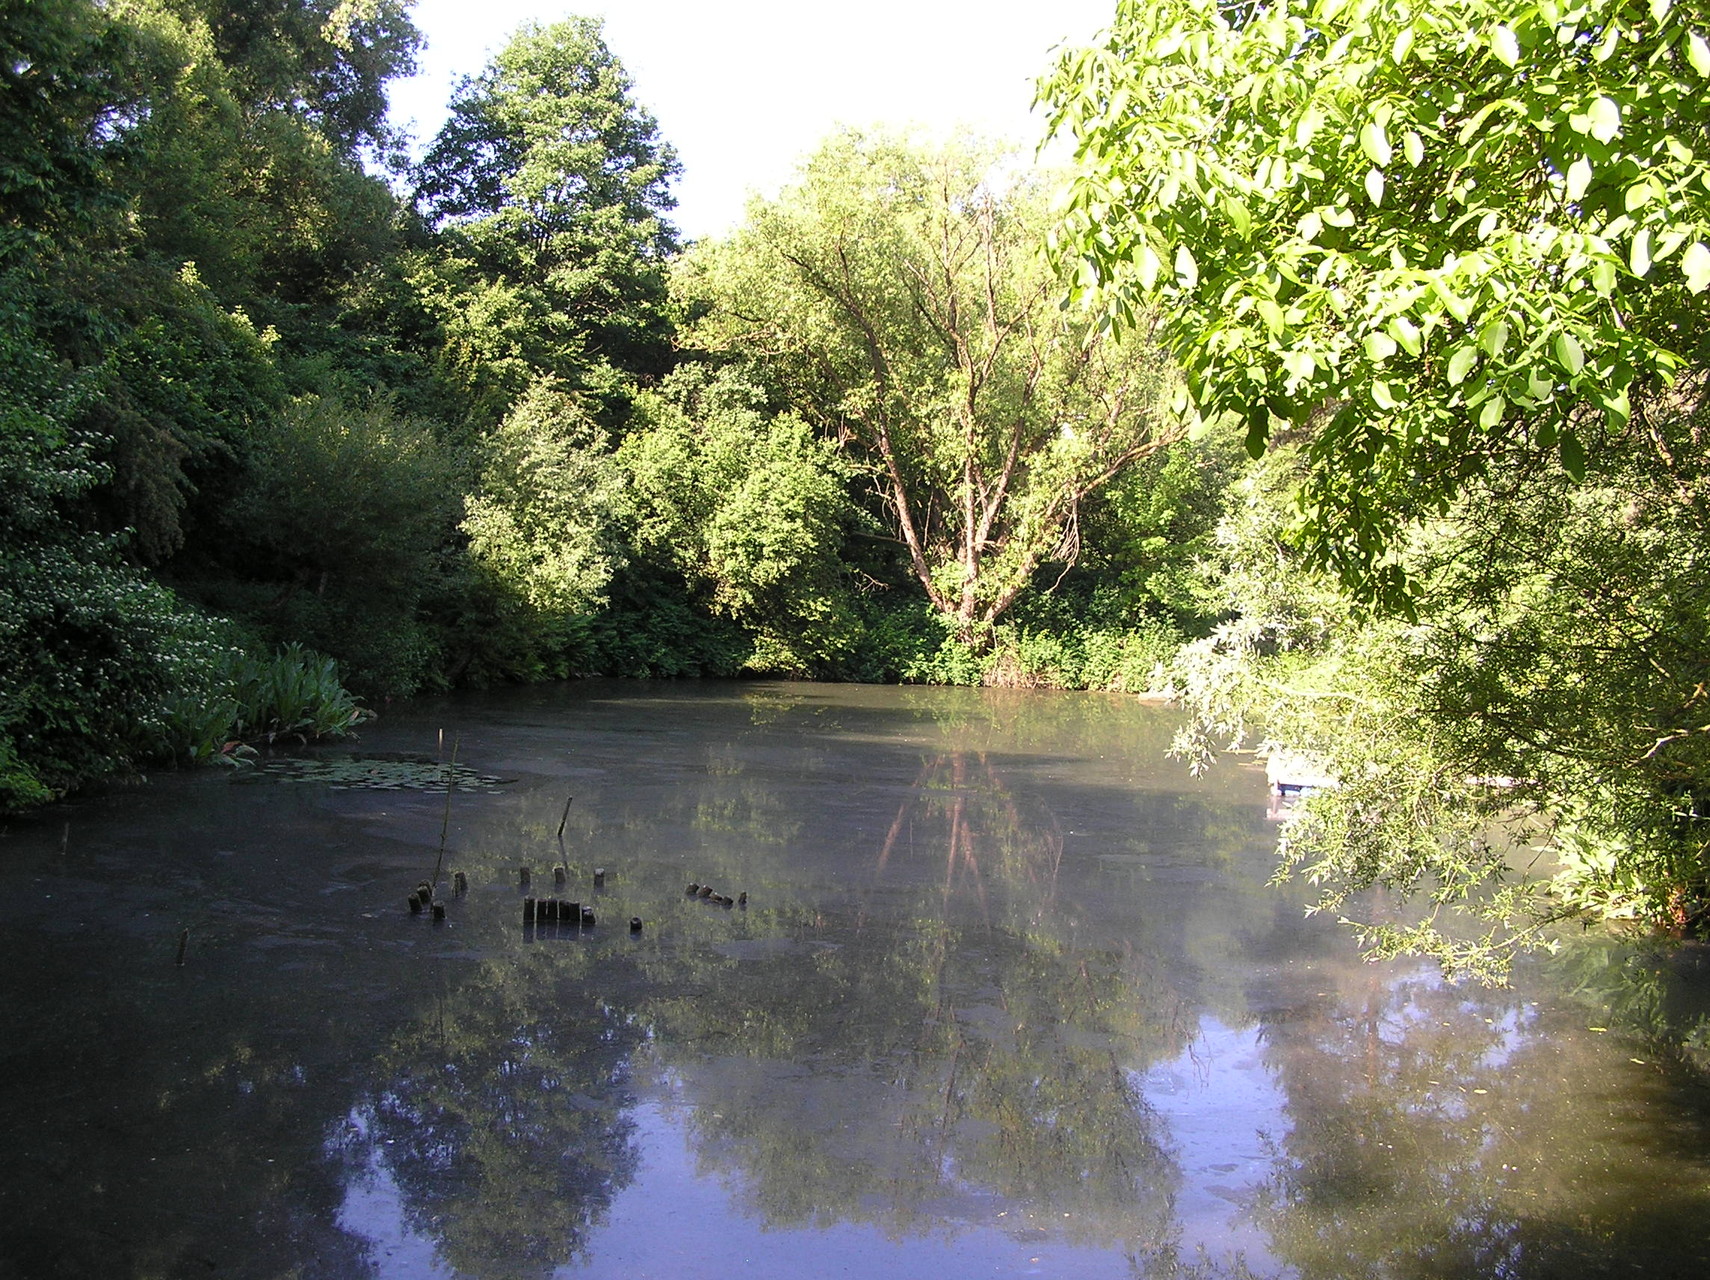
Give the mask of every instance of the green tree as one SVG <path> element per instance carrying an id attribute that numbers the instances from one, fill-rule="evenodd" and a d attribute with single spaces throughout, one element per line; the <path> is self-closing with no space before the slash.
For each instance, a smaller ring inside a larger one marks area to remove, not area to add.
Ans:
<path id="1" fill-rule="evenodd" d="M 1204 0 L 1122 1 L 1102 45 L 1065 54 L 1040 91 L 1081 160 L 1059 247 L 1079 271 L 1077 289 L 1129 325 L 1161 306 L 1164 334 L 1186 369 L 1189 398 L 1202 416 L 1237 416 L 1255 454 L 1284 426 L 1307 432 L 1302 524 L 1315 560 L 1390 609 L 1410 607 L 1405 574 L 1390 553 L 1408 522 L 1442 513 L 1467 485 L 1517 457 L 1551 453 L 1576 478 L 1599 434 L 1641 430 L 1680 370 L 1703 363 L 1706 330 L 1694 320 L 1710 278 L 1710 139 L 1700 104 L 1710 72 L 1702 6 L 1631 0 L 1371 0 L 1288 0 L 1249 8 Z"/>
<path id="2" fill-rule="evenodd" d="M 79 519 L 89 494 L 107 475 L 95 454 L 100 441 L 76 430 L 79 411 L 93 393 L 91 377 L 69 377 L 34 322 L 35 285 L 21 271 L 0 274 L 0 809 L 20 808 L 176 750 L 167 725 L 167 704 L 175 695 L 198 685 L 211 642 L 207 627 L 166 591 L 127 563 L 122 538 L 86 531 Z"/>
<path id="3" fill-rule="evenodd" d="M 463 525 L 473 558 L 534 610 L 552 614 L 589 613 L 603 604 L 610 577 L 625 561 L 621 526 L 627 507 L 621 474 L 604 431 L 591 419 L 583 400 L 545 381 L 532 387 L 486 443 L 478 491 L 471 496 Z"/>
<path id="4" fill-rule="evenodd" d="M 0 14 L 0 266 L 57 235 L 89 231 L 103 209 L 111 213 L 113 203 L 105 190 L 122 125 L 136 108 L 137 91 L 124 74 L 129 49 L 125 31 L 94 6 L 79 0 L 42 0 L 32 4 L 8 5 Z"/>
<path id="5" fill-rule="evenodd" d="M 223 554 L 242 560 L 242 574 L 201 586 L 208 598 L 278 640 L 298 639 L 337 659 L 355 686 L 368 694 L 401 695 L 416 691 L 435 667 L 434 641 L 423 625 L 419 607 L 441 571 L 441 551 L 452 539 L 461 510 L 462 470 L 428 425 L 399 413 L 385 397 L 354 401 L 331 393 L 298 398 L 251 454 L 249 483 L 232 508 Z"/>
<path id="6" fill-rule="evenodd" d="M 352 153 L 361 146 L 385 146 L 393 140 L 385 121 L 387 81 L 413 72 L 422 38 L 408 15 L 414 0 L 151 0 L 138 8 L 156 5 L 210 31 L 219 59 L 235 76 L 239 97 L 250 109 L 301 116 L 343 152 Z"/>
<path id="7" fill-rule="evenodd" d="M 756 639 L 748 664 L 753 670 L 803 674 L 823 670 L 849 649 L 855 634 L 840 551 L 856 514 L 848 496 L 848 472 L 833 443 L 819 438 L 797 414 L 771 412 L 763 392 L 746 371 L 689 366 L 673 375 L 661 392 L 643 400 L 647 425 L 625 441 L 621 454 L 636 511 L 637 553 L 674 567 L 688 580 L 710 589 L 712 609 L 742 624 Z"/>
<path id="8" fill-rule="evenodd" d="M 781 384 L 787 404 L 820 432 L 852 447 L 918 582 L 936 609 L 964 636 L 980 635 L 1014 602 L 1046 559 L 1072 563 L 1078 552 L 1079 514 L 1088 495 L 1180 433 L 1175 420 L 1161 411 L 1162 364 L 1143 339 L 1118 343 L 1057 303 L 1059 284 L 1042 257 L 1046 194 L 1036 182 L 1007 178 L 1006 159 L 995 151 L 960 144 L 930 153 L 897 139 L 844 133 L 828 142 L 779 200 L 754 204 L 747 226 L 724 242 L 697 245 L 680 276 L 683 297 L 705 314 L 693 332 L 695 342 L 762 361 Z"/>
<path id="9" fill-rule="evenodd" d="M 437 267 L 445 322 L 467 354 L 451 356 L 479 400 L 498 415 L 537 375 L 555 376 L 572 388 L 590 388 L 617 402 L 624 398 L 599 368 L 656 376 L 672 362 L 663 268 L 677 241 L 666 216 L 675 203 L 668 186 L 679 170 L 674 151 L 659 137 L 655 120 L 631 97 L 631 81 L 604 40 L 598 20 L 574 18 L 548 27 L 523 26 L 480 75 L 458 86 L 449 117 L 415 173 L 417 201 L 443 237 L 445 257 Z"/>

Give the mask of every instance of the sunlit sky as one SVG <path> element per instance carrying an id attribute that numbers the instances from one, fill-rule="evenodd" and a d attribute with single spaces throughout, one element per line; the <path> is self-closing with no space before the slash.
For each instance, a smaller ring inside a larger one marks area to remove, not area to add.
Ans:
<path id="1" fill-rule="evenodd" d="M 720 234 L 740 222 L 749 192 L 774 195 L 806 155 L 839 124 L 917 126 L 931 136 L 946 136 L 958 125 L 1031 147 L 1043 133 L 1042 119 L 1030 113 L 1035 78 L 1048 66 L 1053 45 L 1086 43 L 1109 21 L 1116 0 L 863 0 L 841 5 L 811 0 L 589 0 L 584 4 L 523 0 L 417 0 L 414 19 L 428 41 L 417 77 L 392 85 L 392 119 L 425 141 L 440 127 L 453 83 L 476 72 L 524 21 L 550 23 L 572 13 L 604 17 L 606 41 L 629 71 L 636 99 L 658 119 L 662 136 L 677 149 L 684 171 L 676 187 L 675 223 L 689 239 Z"/>

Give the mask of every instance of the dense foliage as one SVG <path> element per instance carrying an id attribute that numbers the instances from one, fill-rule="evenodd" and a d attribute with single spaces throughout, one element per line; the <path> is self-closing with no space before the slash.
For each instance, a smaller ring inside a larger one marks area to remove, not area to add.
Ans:
<path id="1" fill-rule="evenodd" d="M 986 184 L 992 154 L 844 140 L 807 169 L 793 224 L 817 249 L 862 242 L 873 299 L 890 310 L 930 297 L 938 310 L 887 322 L 891 485 L 855 380 L 813 376 L 814 349 L 839 365 L 848 315 L 790 337 L 791 363 L 729 337 L 731 299 L 776 274 L 781 205 L 671 278 L 681 247 L 669 218 L 677 161 L 594 19 L 524 27 L 454 93 L 447 122 L 412 164 L 385 120 L 387 81 L 410 70 L 420 41 L 405 0 L 44 0 L 0 13 L 0 480 L 0 806 L 26 805 L 152 760 L 239 758 L 236 744 L 348 730 L 359 704 L 434 687 L 584 674 L 743 674 L 1146 685 L 1199 607 L 1101 550 L 1179 526 L 1202 538 L 1216 521 L 1216 470 L 1199 451 L 1169 452 L 1172 425 L 1154 406 L 1162 368 L 1142 344 L 1114 345 L 1061 315 L 1039 248 L 1044 223 L 1039 191 Z M 788 318 L 798 322 L 817 304 L 798 280 Z M 894 178 L 930 206 L 876 196 Z M 899 510 L 919 536 L 901 554 Z M 867 201 L 860 228 L 834 223 Z"/>
<path id="2" fill-rule="evenodd" d="M 1328 908 L 1350 912 L 1354 892 L 1386 884 L 1428 910 L 1361 922 L 1378 951 L 1422 949 L 1492 977 L 1550 916 L 1584 907 L 1693 931 L 1710 913 L 1703 705 L 1710 658 L 1703 590 L 1704 292 L 1710 285 L 1710 144 L 1699 103 L 1710 75 L 1709 16 L 1695 3 L 1313 0 L 1251 6 L 1122 3 L 1104 46 L 1065 55 L 1044 91 L 1082 162 L 1059 249 L 1080 271 L 1080 293 L 1123 324 L 1142 307 L 1155 310 L 1188 375 L 1188 399 L 1203 421 L 1235 422 L 1254 456 L 1273 448 L 1222 529 L 1226 623 L 1186 654 L 1178 676 L 1197 717 L 1187 748 L 1199 754 L 1250 735 L 1308 753 L 1342 782 L 1309 803 L 1286 837 L 1286 866 L 1305 868 Z"/>
<path id="3" fill-rule="evenodd" d="M 809 161 L 801 181 L 776 201 L 757 204 L 741 233 L 690 256 L 684 268 L 684 293 L 707 309 L 693 336 L 706 347 L 763 359 L 788 398 L 822 433 L 847 439 L 922 590 L 965 639 L 975 637 L 1012 606 L 1047 560 L 1072 564 L 1079 553 L 1080 513 L 1090 496 L 1130 465 L 1180 437 L 1179 425 L 1162 407 L 1163 364 L 1148 342 L 1116 342 L 1059 305 L 1060 289 L 1042 254 L 1046 194 L 1028 181 L 1005 181 L 1002 155 L 959 145 L 926 152 L 893 139 L 844 133 Z"/>

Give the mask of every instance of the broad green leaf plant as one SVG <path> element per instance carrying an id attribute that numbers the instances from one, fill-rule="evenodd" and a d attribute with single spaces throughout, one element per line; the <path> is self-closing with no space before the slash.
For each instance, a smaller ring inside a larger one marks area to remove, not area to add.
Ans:
<path id="1" fill-rule="evenodd" d="M 1646 401 L 1698 360 L 1710 270 L 1710 4 L 1666 0 L 1345 0 L 1121 0 L 1102 45 L 1065 52 L 1040 90 L 1059 132 L 1073 137 L 1079 165 L 1056 246 L 1075 274 L 1076 294 L 1122 325 L 1161 310 L 1165 335 L 1188 375 L 1185 396 L 1203 420 L 1236 416 L 1256 457 L 1275 437 L 1305 435 L 1308 476 L 1301 495 L 1301 534 L 1314 559 L 1380 608 L 1411 613 L 1410 583 L 1392 553 L 1407 524 L 1443 513 L 1469 480 L 1518 455 L 1550 457 L 1576 479 L 1601 435 L 1643 426 Z"/>

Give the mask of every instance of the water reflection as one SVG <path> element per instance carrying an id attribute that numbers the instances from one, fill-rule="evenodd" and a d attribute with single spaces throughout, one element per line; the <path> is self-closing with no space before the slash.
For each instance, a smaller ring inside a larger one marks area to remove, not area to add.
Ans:
<path id="1" fill-rule="evenodd" d="M 1710 1107 L 1692 1062 L 1710 988 L 1688 962 L 1585 949 L 1526 972 L 1513 993 L 1453 989 L 1417 968 L 1359 965 L 1346 938 L 1272 888 L 1263 777 L 1234 771 L 1195 781 L 1161 759 L 1169 718 L 1122 700 L 979 691 L 591 684 L 403 708 L 370 737 L 374 750 L 432 751 L 439 729 L 461 733 L 462 760 L 515 784 L 456 802 L 447 863 L 472 881 L 442 927 L 406 915 L 401 899 L 437 854 L 443 798 L 173 778 L 149 792 L 88 803 L 5 837 L 18 888 L 0 914 L 0 963 L 13 978 L 0 1110 L 14 1158 L 0 1165 L 0 1275 L 589 1276 L 995 1275 L 1538 1276 L 1645 1268 L 1653 1276 L 1704 1274 L 1700 1224 L 1710 1203 Z M 524 933 L 518 867 L 546 883 L 556 862 L 598 927 Z M 689 880 L 752 894 L 744 911 L 685 897 Z M 195 930 L 191 964 L 169 962 L 182 922 Z M 562 844 L 554 836 L 568 794 L 576 795 Z"/>
<path id="2" fill-rule="evenodd" d="M 617 1192 L 633 1178 L 636 1164 L 627 1074 L 640 1031 L 620 1012 L 567 985 L 557 966 L 487 963 L 456 985 L 392 1040 L 375 1064 L 375 1087 L 353 1105 L 344 1153 L 366 1165 L 379 1156 L 405 1207 L 408 1226 L 439 1239 L 442 1260 L 463 1274 L 498 1277 L 534 1274 L 584 1255 L 590 1233 Z"/>

